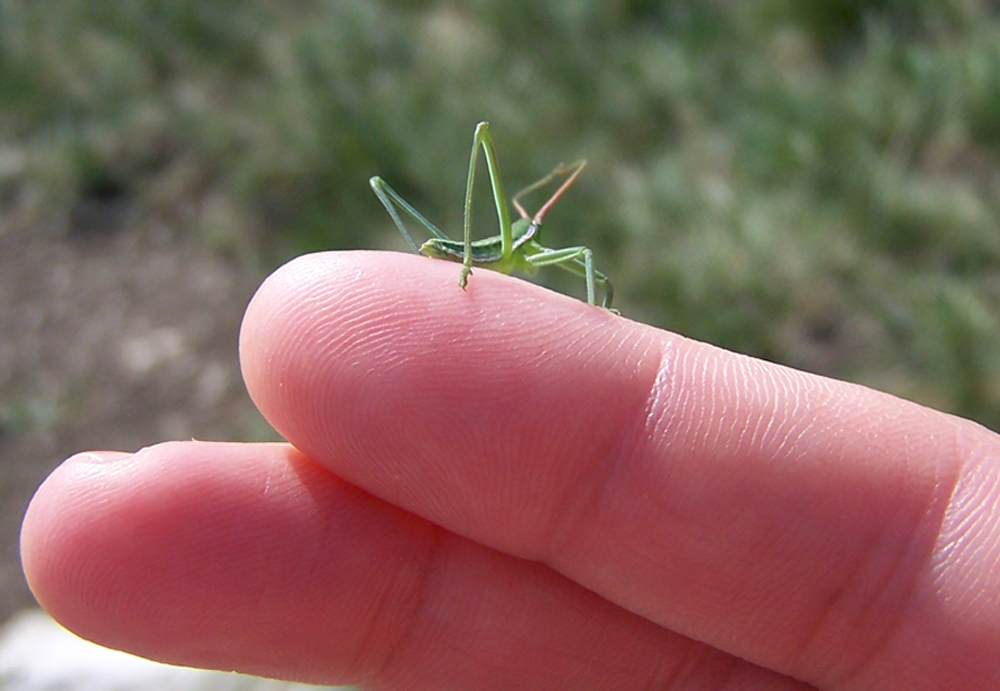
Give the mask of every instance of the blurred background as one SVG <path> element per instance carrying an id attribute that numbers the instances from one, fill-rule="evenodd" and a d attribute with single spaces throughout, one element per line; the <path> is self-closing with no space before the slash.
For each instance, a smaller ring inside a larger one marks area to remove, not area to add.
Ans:
<path id="1" fill-rule="evenodd" d="M 587 244 L 616 287 L 616 304 L 626 316 L 747 354 L 877 388 L 1000 428 L 1000 9 L 991 0 L 590 0 L 531 1 L 241 0 L 0 0 L 0 480 L 2 484 L 0 617 L 31 603 L 17 558 L 17 528 L 31 492 L 58 461 L 81 448 L 134 448 L 166 438 L 261 439 L 273 435 L 249 403 L 239 378 L 235 335 L 252 290 L 272 268 L 298 253 L 330 249 L 408 249 L 366 182 L 377 173 L 439 226 L 459 238 L 466 169 L 475 122 L 490 120 L 507 190 L 512 193 L 562 163 L 586 156 L 591 165 L 546 219 L 545 245 Z M 548 270 L 539 281 L 582 298 L 582 281 Z M 476 222 L 482 236 L 497 232 L 484 183 Z"/>

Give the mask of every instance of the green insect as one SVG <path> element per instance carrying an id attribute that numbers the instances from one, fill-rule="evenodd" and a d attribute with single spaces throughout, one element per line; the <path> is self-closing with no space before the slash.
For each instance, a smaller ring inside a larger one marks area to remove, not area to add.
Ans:
<path id="1" fill-rule="evenodd" d="M 452 240 L 411 206 L 377 175 L 369 180 L 371 187 L 413 249 L 427 256 L 463 263 L 458 284 L 464 289 L 473 266 L 492 269 L 507 274 L 517 270 L 528 275 L 535 275 L 540 267 L 557 266 L 585 279 L 588 303 L 596 305 L 596 285 L 604 289 L 601 306 L 610 310 L 613 296 L 613 287 L 607 277 L 593 266 L 592 250 L 582 246 L 557 249 L 546 248 L 539 243 L 541 224 L 546 214 L 581 173 L 587 161 L 581 160 L 568 166 L 560 165 L 553 172 L 518 192 L 511 201 L 521 217 L 512 223 L 503 188 L 488 123 L 482 122 L 476 126 L 468 175 L 464 212 L 464 241 Z M 471 231 L 472 198 L 477 162 L 480 146 L 485 155 L 500 226 L 500 234 L 479 240 L 472 240 Z M 565 176 L 564 182 L 532 218 L 519 202 L 523 196 L 549 183 L 559 176 Z M 433 236 L 418 247 L 397 210 L 401 209 Z"/>

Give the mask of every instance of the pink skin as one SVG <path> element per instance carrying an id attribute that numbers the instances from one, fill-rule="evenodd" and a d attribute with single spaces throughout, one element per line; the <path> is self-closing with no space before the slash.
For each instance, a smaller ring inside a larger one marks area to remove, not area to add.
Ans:
<path id="1" fill-rule="evenodd" d="M 132 454 L 81 455 L 67 461 L 41 486 L 25 518 L 21 541 L 25 572 L 40 603 L 65 626 L 94 641 L 164 661 L 324 683 L 355 683 L 383 689 L 903 689 L 1000 689 L 1000 438 L 977 425 L 873 391 L 754 360 L 651 328 L 512 278 L 479 269 L 464 292 L 455 285 L 455 265 L 414 256 L 360 252 L 315 254 L 294 260 L 267 280 L 248 308 L 239 345 L 247 387 L 263 414 L 292 445 L 170 442 Z"/>

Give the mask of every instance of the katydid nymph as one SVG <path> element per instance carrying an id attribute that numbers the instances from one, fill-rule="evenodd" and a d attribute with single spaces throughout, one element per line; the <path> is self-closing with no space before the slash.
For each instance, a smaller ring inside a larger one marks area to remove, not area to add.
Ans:
<path id="1" fill-rule="evenodd" d="M 498 168 L 493 142 L 488 123 L 482 122 L 476 126 L 467 180 L 464 214 L 464 240 L 452 240 L 404 200 L 378 176 L 370 178 L 370 185 L 400 231 L 413 249 L 427 256 L 463 263 L 458 284 L 464 290 L 474 266 L 487 268 L 508 274 L 515 270 L 532 276 L 542 267 L 557 266 L 585 279 L 588 303 L 596 305 L 596 287 L 601 286 L 604 291 L 601 307 L 611 310 L 613 287 L 607 277 L 593 266 L 592 250 L 583 246 L 554 249 L 544 247 L 539 242 L 542 221 L 551 208 L 578 177 L 586 164 L 585 159 L 569 165 L 561 165 L 546 176 L 518 192 L 511 200 L 520 217 L 512 223 Z M 471 234 L 472 197 L 480 147 L 484 153 L 500 226 L 500 234 L 474 241 Z M 560 176 L 565 178 L 560 186 L 533 216 L 529 215 L 520 201 L 523 196 L 548 184 Z M 405 224 L 399 210 L 425 228 L 432 237 L 418 246 Z"/>

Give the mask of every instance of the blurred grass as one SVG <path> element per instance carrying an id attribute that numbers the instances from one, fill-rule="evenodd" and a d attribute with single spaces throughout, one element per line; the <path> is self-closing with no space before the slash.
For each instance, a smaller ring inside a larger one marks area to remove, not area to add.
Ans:
<path id="1" fill-rule="evenodd" d="M 740 3 L 706 0 L 569 0 L 559 3 L 483 0 L 467 3 L 292 0 L 280 4 L 249 0 L 65 0 L 59 3 L 0 0 L 0 205 L 23 222 L 69 213 L 87 200 L 109 196 L 127 203 L 134 220 L 169 218 L 263 268 L 304 250 L 404 246 L 366 183 L 377 172 L 440 226 L 458 229 L 473 125 L 489 118 L 509 191 L 580 155 L 592 161 L 583 178 L 548 218 L 546 245 L 589 244 L 614 282 L 624 314 L 744 353 L 867 384 L 1000 427 L 1000 232 L 997 203 L 1000 178 L 1000 15 L 983 0 L 748 0 Z M 555 274 L 543 280 L 579 295 L 580 286 Z"/>

